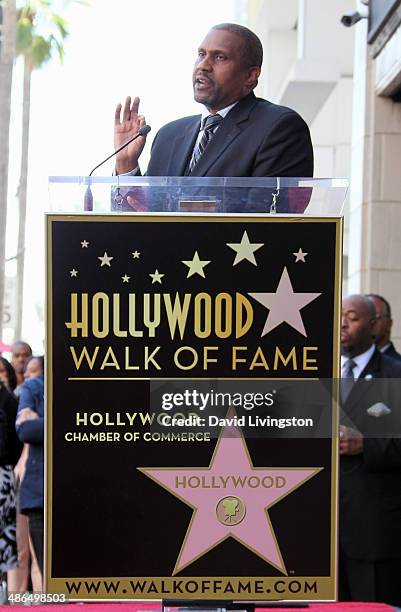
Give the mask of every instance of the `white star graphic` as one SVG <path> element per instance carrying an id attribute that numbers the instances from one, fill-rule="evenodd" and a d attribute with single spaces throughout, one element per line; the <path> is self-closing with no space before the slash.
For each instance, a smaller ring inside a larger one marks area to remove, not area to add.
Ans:
<path id="1" fill-rule="evenodd" d="M 317 298 L 322 293 L 294 293 L 292 286 L 286 267 L 284 267 L 279 283 L 275 293 L 249 293 L 249 295 L 269 309 L 269 313 L 266 320 L 261 336 L 264 336 L 277 327 L 282 323 L 286 322 L 300 333 L 306 337 L 307 336 L 300 312 L 302 308 Z"/>
<path id="2" fill-rule="evenodd" d="M 141 253 L 140 252 L 136 250 L 137 251 L 132 252 L 133 257 L 134 259 L 138 259 L 139 258 Z"/>
<path id="3" fill-rule="evenodd" d="M 158 282 L 160 285 L 162 281 L 160 280 L 166 275 L 164 274 L 160 274 L 156 268 L 155 273 L 149 275 L 152 279 L 152 284 Z"/>
<path id="4" fill-rule="evenodd" d="M 113 258 L 107 255 L 107 252 L 105 252 L 103 256 L 98 258 L 101 262 L 101 267 L 105 266 L 106 265 L 110 267 L 111 267 L 111 263 L 110 263 Z"/>
<path id="5" fill-rule="evenodd" d="M 79 272 L 75 269 L 72 269 L 70 272 L 71 277 L 77 277 L 78 273 Z"/>
<path id="6" fill-rule="evenodd" d="M 121 276 L 123 282 L 126 283 L 128 283 L 130 279 L 130 277 L 125 274 L 122 278 Z"/>
<path id="7" fill-rule="evenodd" d="M 81 248 L 88 248 L 88 246 L 90 243 L 88 241 L 84 240 L 82 241 L 81 242 Z"/>
<path id="8" fill-rule="evenodd" d="M 299 262 L 300 261 L 305 263 L 305 258 L 308 254 L 307 252 L 303 252 L 301 248 L 300 248 L 298 252 L 294 252 L 293 254 L 295 257 L 295 263 Z"/>
<path id="9" fill-rule="evenodd" d="M 211 262 L 209 261 L 204 261 L 200 260 L 197 250 L 195 252 L 192 260 L 181 261 L 187 266 L 188 266 L 189 270 L 187 275 L 187 279 L 188 278 L 195 274 L 198 274 L 204 278 L 205 278 L 205 274 L 203 268 Z"/>
<path id="10" fill-rule="evenodd" d="M 247 232 L 245 230 L 240 243 L 226 243 L 228 247 L 236 251 L 236 256 L 233 265 L 234 266 L 244 260 L 247 260 L 256 266 L 257 266 L 256 260 L 254 254 L 254 252 L 261 248 L 265 243 L 250 243 Z"/>

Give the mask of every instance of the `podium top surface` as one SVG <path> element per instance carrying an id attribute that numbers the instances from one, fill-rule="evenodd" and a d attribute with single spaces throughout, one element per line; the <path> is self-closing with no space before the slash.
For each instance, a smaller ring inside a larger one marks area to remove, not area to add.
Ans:
<path id="1" fill-rule="evenodd" d="M 158 187 L 168 185 L 176 186 L 185 185 L 220 187 L 256 187 L 275 188 L 279 185 L 279 188 L 300 187 L 320 187 L 328 189 L 343 189 L 348 187 L 348 180 L 344 178 L 313 178 L 291 177 L 193 177 L 187 176 L 183 177 L 163 176 L 154 177 L 146 176 L 131 176 L 127 175 L 113 176 L 71 176 L 53 175 L 49 177 L 49 184 L 58 184 L 63 183 L 67 184 L 88 185 L 104 184 L 111 185 L 130 186 L 137 185 Z"/>
<path id="2" fill-rule="evenodd" d="M 324 217 L 341 217 L 348 186 L 348 180 L 341 178 L 264 177 L 249 178 L 243 177 L 147 177 L 122 175 L 102 177 L 84 176 L 49 176 L 50 206 L 51 211 L 67 213 L 90 211 L 101 213 L 106 212 L 161 212 L 166 213 L 189 212 L 209 214 L 219 213 L 240 214 L 285 214 Z"/>

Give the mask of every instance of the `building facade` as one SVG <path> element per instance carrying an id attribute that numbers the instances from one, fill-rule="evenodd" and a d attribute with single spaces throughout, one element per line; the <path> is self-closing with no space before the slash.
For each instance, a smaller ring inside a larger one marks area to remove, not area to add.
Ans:
<path id="1" fill-rule="evenodd" d="M 263 75 L 257 93 L 274 102 L 292 107 L 302 115 L 310 127 L 315 153 L 315 177 L 348 177 L 350 186 L 345 209 L 344 272 L 344 293 L 379 293 L 388 299 L 392 307 L 394 320 L 393 339 L 401 348 L 401 184 L 401 0 L 281 0 L 248 0 L 247 5 L 247 23 L 261 38 L 265 51 Z M 342 16 L 347 16 L 352 27 L 343 27 Z"/>

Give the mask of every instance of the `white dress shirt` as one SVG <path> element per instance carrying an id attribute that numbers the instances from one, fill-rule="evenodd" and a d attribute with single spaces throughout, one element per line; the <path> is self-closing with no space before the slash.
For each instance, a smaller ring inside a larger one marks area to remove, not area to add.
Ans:
<path id="1" fill-rule="evenodd" d="M 200 124 L 200 130 L 196 141 L 194 146 L 194 150 L 195 148 L 199 142 L 203 134 L 203 127 L 202 127 L 205 119 L 210 115 L 210 113 L 206 107 L 205 107 L 203 111 L 202 112 Z M 218 111 L 216 114 L 220 115 L 224 119 L 228 113 L 238 102 L 236 102 Z M 219 126 L 217 126 L 214 131 L 215 132 L 218 128 L 219 130 Z"/>
<path id="2" fill-rule="evenodd" d="M 351 359 L 355 362 L 355 366 L 353 372 L 354 380 L 358 379 L 370 360 L 374 353 L 376 348 L 374 343 L 368 350 L 361 354 L 357 356 L 351 358 L 341 355 L 341 376 L 344 377 L 344 372 L 347 362 Z"/>

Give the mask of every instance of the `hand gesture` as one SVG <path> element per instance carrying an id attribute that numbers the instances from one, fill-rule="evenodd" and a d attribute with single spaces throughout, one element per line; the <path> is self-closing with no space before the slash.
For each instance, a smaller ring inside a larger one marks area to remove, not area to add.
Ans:
<path id="1" fill-rule="evenodd" d="M 121 115 L 122 105 L 118 104 L 115 112 L 114 135 L 114 143 L 115 149 L 117 149 L 135 135 L 141 127 L 146 124 L 144 116 L 138 114 L 140 99 L 136 96 L 131 104 L 131 97 L 126 97 L 121 121 Z M 131 172 L 138 164 L 139 157 L 144 147 L 146 139 L 145 137 L 140 136 L 121 151 L 116 157 L 116 173 L 119 174 Z"/>

